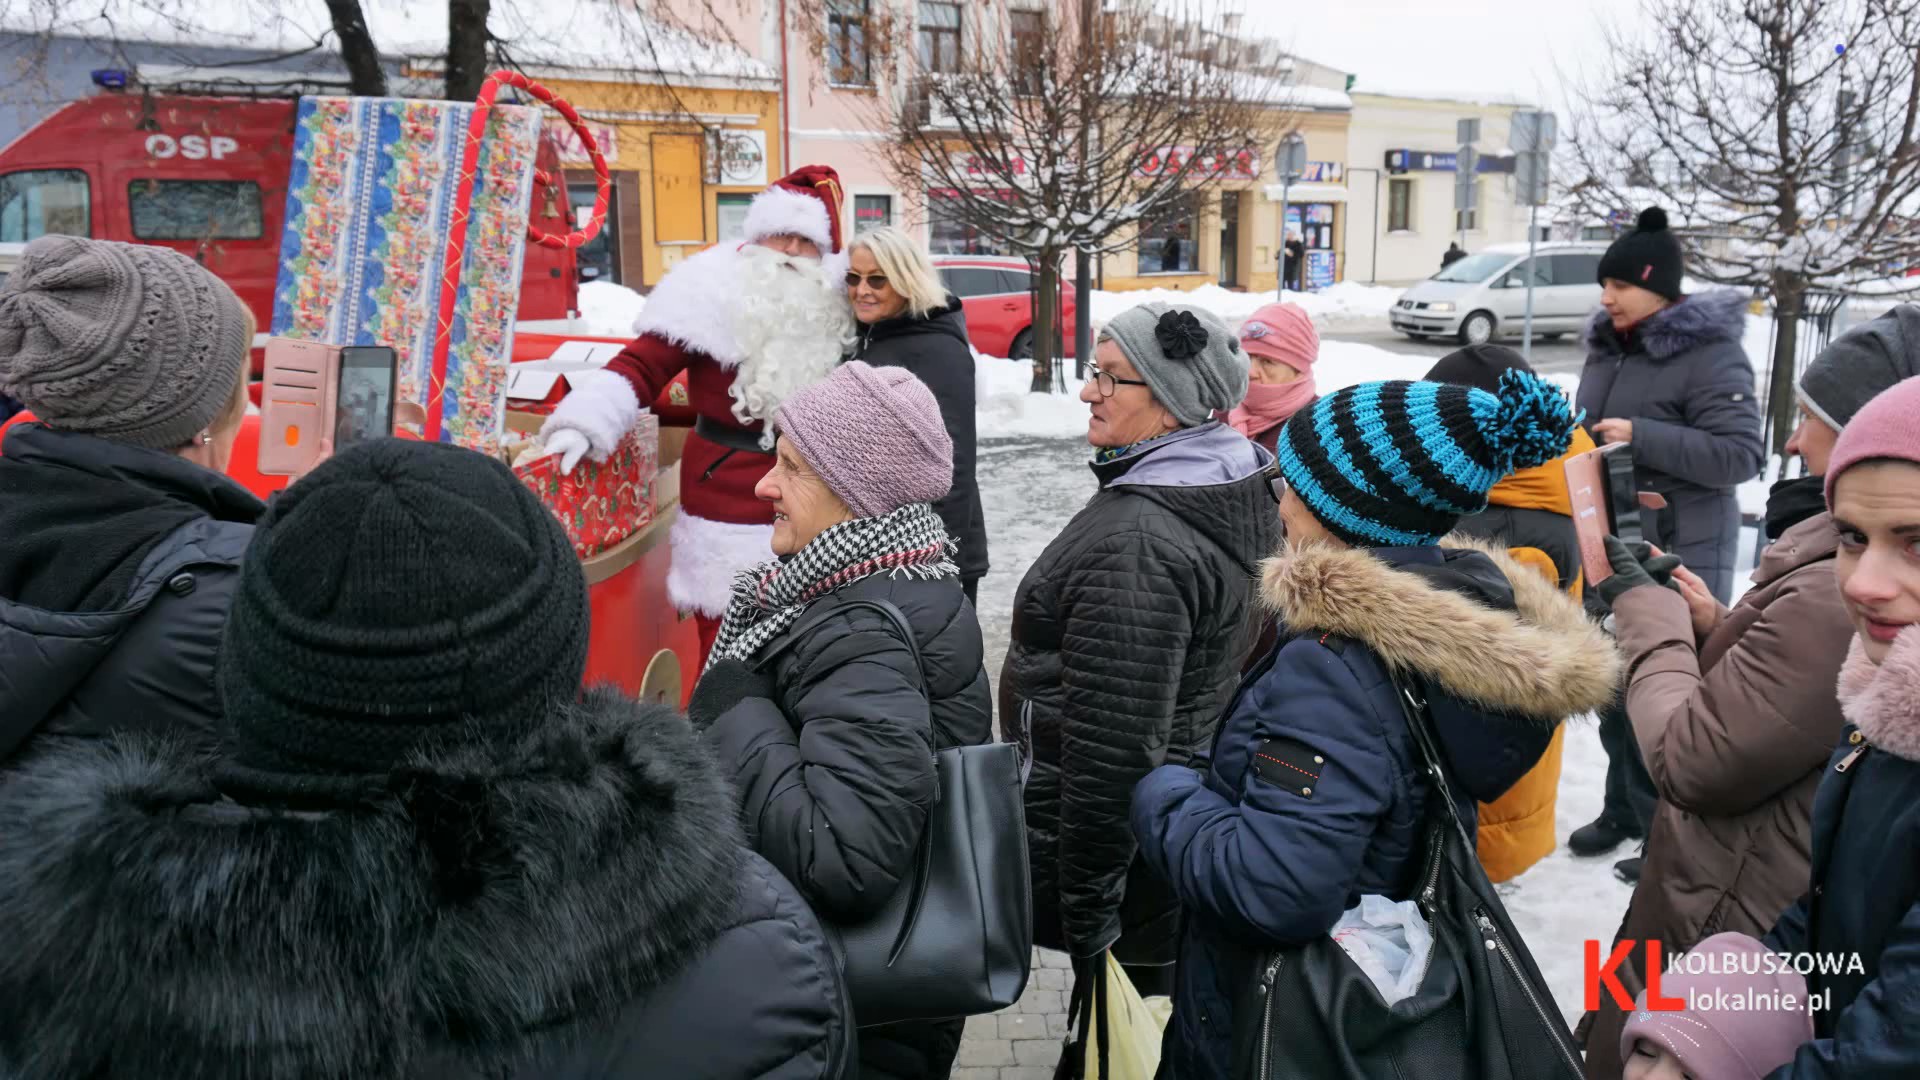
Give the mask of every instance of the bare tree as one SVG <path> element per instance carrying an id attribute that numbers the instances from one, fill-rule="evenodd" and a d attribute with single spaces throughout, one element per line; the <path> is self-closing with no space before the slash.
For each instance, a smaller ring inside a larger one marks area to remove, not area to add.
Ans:
<path id="1" fill-rule="evenodd" d="M 448 43 L 446 59 L 444 98 L 455 101 L 472 101 L 477 97 L 490 72 L 488 20 L 491 6 L 490 0 L 448 0 Z"/>
<path id="2" fill-rule="evenodd" d="M 1270 145 L 1286 122 L 1284 84 L 1246 69 L 1244 48 L 1198 8 L 1169 11 L 1169 5 L 1130 4 L 1102 13 L 1091 3 L 1053 9 L 1068 25 L 1050 26 L 995 0 L 967 7 L 980 21 L 1006 28 L 1004 34 L 975 33 L 970 44 L 916 25 L 865 28 L 877 94 L 871 99 L 874 126 L 889 133 L 880 151 L 901 190 L 937 190 L 943 216 L 1030 260 L 1038 281 L 1033 344 L 1034 389 L 1047 390 L 1059 382 L 1056 321 L 1062 258 L 1068 253 L 1107 254 L 1131 245 L 1141 222 L 1233 175 L 1258 174 L 1259 148 Z"/>
<path id="3" fill-rule="evenodd" d="M 1602 214 L 1628 210 L 1652 197 L 1668 205 L 1690 248 L 1691 272 L 1707 281 L 1767 291 L 1773 297 L 1777 330 L 1768 394 L 1776 452 L 1781 452 L 1793 424 L 1798 326 L 1809 290 L 1851 291 L 1912 261 L 1920 228 L 1920 6 L 1900 0 L 1643 0 L 1644 23 L 1654 32 L 1607 30 L 1602 51 L 1612 59 L 1607 74 L 1584 92 L 1571 143 L 1582 179 L 1574 188 L 1585 212 Z"/>
<path id="4" fill-rule="evenodd" d="M 349 72 L 351 93 L 358 96 L 383 97 L 387 95 L 387 82 L 379 51 L 368 28 L 359 0 L 325 0 L 333 28 L 339 42 L 340 54 Z"/>

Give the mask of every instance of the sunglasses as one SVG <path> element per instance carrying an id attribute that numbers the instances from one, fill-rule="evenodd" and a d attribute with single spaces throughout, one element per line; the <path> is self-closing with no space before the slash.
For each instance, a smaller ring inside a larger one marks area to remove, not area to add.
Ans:
<path id="1" fill-rule="evenodd" d="M 852 288 L 857 287 L 864 280 L 870 289 L 877 291 L 887 288 L 889 283 L 888 278 L 883 274 L 874 274 L 863 276 L 857 272 L 849 271 L 845 276 L 845 283 L 847 287 Z"/>

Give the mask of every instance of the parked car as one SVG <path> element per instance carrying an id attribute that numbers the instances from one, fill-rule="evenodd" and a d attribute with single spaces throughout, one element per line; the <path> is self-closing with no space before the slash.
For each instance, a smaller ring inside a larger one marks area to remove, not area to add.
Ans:
<path id="1" fill-rule="evenodd" d="M 0 242 L 0 285 L 3 285 L 9 275 L 18 264 L 24 252 L 26 244 L 14 242 Z"/>
<path id="2" fill-rule="evenodd" d="M 946 288 L 961 299 L 971 343 L 981 354 L 1027 360 L 1033 353 L 1033 284 L 1030 266 L 1025 259 L 1015 257 L 936 255 L 932 260 Z M 1069 282 L 1061 281 L 1061 322 L 1065 357 L 1074 355 L 1073 326 L 1077 307 L 1075 291 Z"/>
<path id="3" fill-rule="evenodd" d="M 1498 337 L 1522 336 L 1527 292 L 1528 252 L 1526 244 L 1496 245 L 1458 260 L 1429 278 L 1410 287 L 1388 313 L 1393 328 L 1418 341 L 1433 336 L 1455 336 L 1464 344 L 1481 344 Z M 1581 330 L 1592 311 L 1599 307 L 1601 292 L 1596 275 L 1606 244 L 1581 242 L 1539 244 L 1532 261 L 1534 335 L 1551 339 Z"/>

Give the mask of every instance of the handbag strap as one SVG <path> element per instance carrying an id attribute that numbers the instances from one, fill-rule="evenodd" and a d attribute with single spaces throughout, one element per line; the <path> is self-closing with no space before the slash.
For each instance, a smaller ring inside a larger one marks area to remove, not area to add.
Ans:
<path id="1" fill-rule="evenodd" d="M 1453 797 L 1447 771 L 1438 747 L 1437 737 L 1432 729 L 1431 713 L 1425 695 L 1419 687 L 1417 678 L 1390 670 L 1389 676 L 1410 732 L 1422 758 L 1424 767 L 1433 785 L 1433 793 L 1441 804 L 1441 812 L 1459 834 L 1469 851 L 1475 850 L 1475 839 L 1460 816 L 1458 806 Z"/>

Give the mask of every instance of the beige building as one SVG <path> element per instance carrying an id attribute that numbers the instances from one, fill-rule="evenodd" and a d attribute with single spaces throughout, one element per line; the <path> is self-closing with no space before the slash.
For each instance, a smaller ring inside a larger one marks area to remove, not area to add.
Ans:
<path id="1" fill-rule="evenodd" d="M 1519 206 L 1509 139 L 1512 113 L 1533 107 L 1516 100 L 1492 101 L 1368 93 L 1355 89 L 1349 141 L 1347 275 L 1348 280 L 1403 285 L 1433 275 L 1450 243 L 1459 241 L 1470 252 L 1527 239 L 1528 207 Z M 1463 223 L 1455 211 L 1457 121 L 1472 118 L 1481 120 L 1478 205 Z M 1539 225 L 1548 226 L 1553 213 L 1543 207 Z"/>

